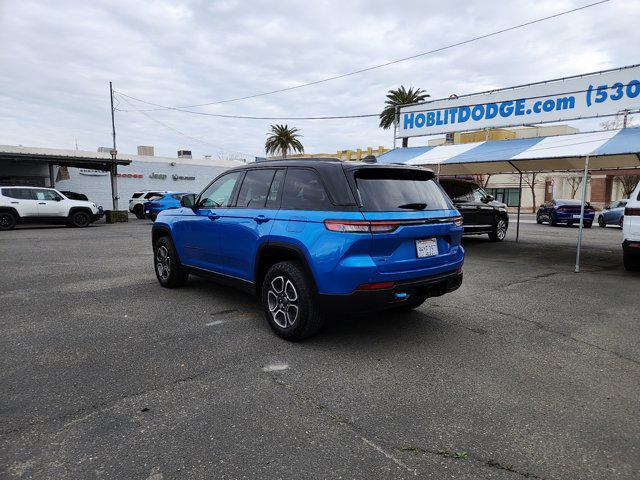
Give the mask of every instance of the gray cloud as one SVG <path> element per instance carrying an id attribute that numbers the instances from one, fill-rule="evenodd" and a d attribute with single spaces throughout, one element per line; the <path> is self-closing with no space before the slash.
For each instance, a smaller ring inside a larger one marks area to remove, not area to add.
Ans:
<path id="1" fill-rule="evenodd" d="M 200 103 L 295 85 L 427 50 L 587 3 L 587 0 L 455 2 L 425 1 L 390 2 L 377 0 L 348 2 L 260 1 L 92 1 L 0 1 L 0 113 L 2 120 L 0 143 L 72 148 L 76 137 L 82 149 L 110 144 L 108 85 L 110 79 L 117 90 L 160 104 L 175 105 Z M 640 3 L 633 0 L 615 0 L 597 7 L 434 55 L 316 86 L 244 101 L 201 108 L 209 113 L 290 116 L 373 113 L 379 111 L 387 89 L 403 84 L 423 87 L 435 98 L 530 82 L 638 63 Z M 190 135 L 226 149 L 261 154 L 269 122 L 202 117 L 171 111 L 148 112 L 152 117 Z M 329 122 L 294 122 L 303 132 L 306 151 L 331 153 L 339 149 L 391 144 L 391 133 L 378 128 L 375 118 Z M 138 144 L 154 144 L 158 153 L 170 155 L 180 148 L 191 148 L 197 155 L 218 152 L 214 147 L 185 138 L 136 112 L 117 112 L 119 151 L 133 152 Z M 595 120 L 575 123 L 582 129 L 598 125 Z M 412 144 L 425 143 L 425 139 L 415 139 Z"/>

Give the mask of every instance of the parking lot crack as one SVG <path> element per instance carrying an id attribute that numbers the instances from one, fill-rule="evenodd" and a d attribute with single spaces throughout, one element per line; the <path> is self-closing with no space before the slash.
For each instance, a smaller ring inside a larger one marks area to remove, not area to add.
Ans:
<path id="1" fill-rule="evenodd" d="M 58 421 L 64 422 L 63 426 L 59 433 L 71 426 L 81 423 L 97 414 L 107 411 L 122 402 L 130 399 L 142 396 L 166 388 L 197 380 L 211 372 L 206 371 L 197 373 L 177 379 L 168 383 L 141 390 L 123 395 L 114 400 L 96 403 L 82 407 L 72 412 L 55 416 L 32 422 L 26 425 L 0 431 L 0 435 L 8 435 L 25 431 L 32 430 L 38 426 L 44 425 Z"/>
<path id="2" fill-rule="evenodd" d="M 507 313 L 499 310 L 490 308 L 489 310 L 493 312 L 510 318 L 514 318 L 521 321 L 529 323 L 546 332 L 561 336 L 568 339 L 581 344 L 598 349 L 599 350 L 610 354 L 618 358 L 632 363 L 637 366 L 640 366 L 640 361 L 633 359 L 613 350 L 608 349 L 591 342 L 577 338 L 565 332 L 551 328 L 543 323 L 541 322 L 511 313 Z"/>
<path id="3" fill-rule="evenodd" d="M 463 451 L 458 451 L 446 449 L 437 449 L 421 447 L 409 444 L 405 444 L 399 448 L 399 451 L 417 454 L 438 456 L 458 461 L 470 461 L 483 466 L 499 470 L 502 470 L 519 475 L 525 478 L 541 480 L 543 478 L 533 473 L 519 469 L 510 464 L 497 461 L 493 459 L 485 459 L 476 455 Z"/>

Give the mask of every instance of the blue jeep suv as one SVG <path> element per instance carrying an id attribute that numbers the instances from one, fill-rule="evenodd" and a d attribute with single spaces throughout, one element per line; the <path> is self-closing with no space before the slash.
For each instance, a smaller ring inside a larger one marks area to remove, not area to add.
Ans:
<path id="1" fill-rule="evenodd" d="M 308 159 L 260 162 L 227 171 L 216 178 L 198 195 L 184 195 L 179 209 L 165 210 L 159 214 L 152 228 L 155 273 L 161 286 L 171 288 L 183 285 L 190 274 L 207 277 L 251 291 L 261 298 L 266 319 L 277 335 L 290 340 L 299 340 L 320 330 L 326 313 L 368 312 L 390 308 L 409 309 L 419 306 L 428 298 L 455 290 L 461 285 L 464 251 L 460 243 L 463 231 L 462 218 L 429 170 L 401 165 L 383 165 L 361 162 L 342 162 L 336 159 Z"/>

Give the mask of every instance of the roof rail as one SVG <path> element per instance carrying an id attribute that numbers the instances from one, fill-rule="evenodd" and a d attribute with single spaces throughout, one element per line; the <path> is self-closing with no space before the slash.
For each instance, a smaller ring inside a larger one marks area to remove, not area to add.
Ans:
<path id="1" fill-rule="evenodd" d="M 256 163 L 267 162 L 296 161 L 321 161 L 340 162 L 340 159 L 336 157 L 299 157 L 277 158 L 260 158 L 256 157 Z"/>

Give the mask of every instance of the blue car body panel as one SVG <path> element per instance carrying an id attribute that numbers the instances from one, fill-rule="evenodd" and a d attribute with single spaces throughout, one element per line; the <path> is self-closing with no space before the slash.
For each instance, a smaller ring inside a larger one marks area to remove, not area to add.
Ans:
<path id="1" fill-rule="evenodd" d="M 145 215 L 152 216 L 157 216 L 161 212 L 165 210 L 172 209 L 180 208 L 180 199 L 173 196 L 174 195 L 184 195 L 186 192 L 169 192 L 162 194 L 161 198 L 144 202 L 143 205 L 143 211 Z"/>

